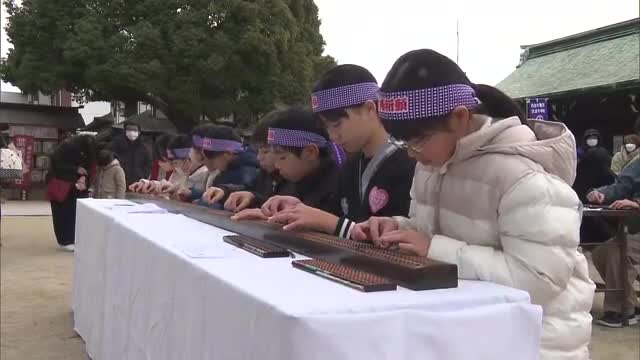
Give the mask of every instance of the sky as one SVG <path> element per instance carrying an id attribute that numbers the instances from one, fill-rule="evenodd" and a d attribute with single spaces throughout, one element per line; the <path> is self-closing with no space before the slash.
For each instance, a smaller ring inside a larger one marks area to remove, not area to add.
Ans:
<path id="1" fill-rule="evenodd" d="M 456 56 L 456 23 L 459 23 L 459 64 L 473 82 L 494 85 L 510 74 L 518 64 L 521 51 L 520 46 L 543 42 L 634 18 L 639 16 L 639 0 L 481 0 L 447 0 L 443 1 L 421 0 L 315 0 L 320 12 L 322 34 L 326 44 L 325 52 L 333 56 L 340 64 L 351 63 L 367 67 L 381 83 L 387 72 L 398 57 L 410 50 L 422 48 L 431 48 L 455 60 Z M 2 9 L 2 56 L 6 56 L 6 51 L 9 46 L 4 31 L 6 12 Z M 8 84 L 2 83 L 2 91 L 20 91 Z M 90 111 L 100 112 L 102 108 L 96 109 Z"/>

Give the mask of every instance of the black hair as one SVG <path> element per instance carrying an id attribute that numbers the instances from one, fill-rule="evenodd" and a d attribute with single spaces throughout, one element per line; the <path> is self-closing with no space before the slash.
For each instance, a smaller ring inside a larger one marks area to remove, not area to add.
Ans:
<path id="1" fill-rule="evenodd" d="M 174 149 L 191 148 L 192 146 L 192 137 L 188 135 L 181 134 L 173 137 L 169 142 L 167 146 L 167 149 Z"/>
<path id="2" fill-rule="evenodd" d="M 154 143 L 153 148 L 153 158 L 158 161 L 162 161 L 167 162 L 167 151 L 169 143 L 173 140 L 174 135 L 166 134 L 162 134 L 164 135 L 159 136 Z"/>
<path id="3" fill-rule="evenodd" d="M 596 137 L 599 141 L 601 137 L 601 134 L 599 130 L 595 129 L 587 129 L 584 133 L 584 134 L 583 138 L 586 142 L 587 138 Z"/>
<path id="4" fill-rule="evenodd" d="M 317 122 L 312 112 L 311 111 L 301 107 L 292 107 L 285 109 L 276 111 L 272 113 L 272 118 L 271 127 L 276 128 L 296 130 L 310 132 L 321 136 L 329 141 L 329 137 L 326 129 Z M 302 154 L 303 148 L 290 146 L 277 146 L 279 148 L 292 153 L 299 157 Z M 331 154 L 329 143 L 327 143 L 327 146 L 319 147 L 320 153 L 320 158 L 329 158 Z"/>
<path id="5" fill-rule="evenodd" d="M 267 145 L 268 141 L 268 130 L 274 120 L 278 116 L 279 110 L 276 110 L 269 113 L 262 118 L 256 126 L 251 137 L 250 142 L 253 146 L 259 147 Z"/>
<path id="6" fill-rule="evenodd" d="M 409 91 L 458 84 L 464 84 L 474 88 L 477 97 L 482 103 L 470 110 L 475 114 L 487 115 L 497 119 L 503 119 L 508 117 L 517 116 L 523 124 L 527 124 L 526 116 L 521 108 L 508 96 L 501 91 L 491 86 L 485 85 L 477 85 L 471 82 L 466 75 L 455 62 L 433 50 L 427 49 L 421 49 L 408 52 L 400 57 L 394 64 L 381 86 L 381 92 L 388 92 Z M 420 136 L 430 131 L 447 130 L 450 114 L 426 118 L 397 121 L 383 121 L 384 126 L 393 137 L 403 140 L 410 140 Z"/>
<path id="7" fill-rule="evenodd" d="M 192 131 L 192 135 L 206 138 L 215 139 L 236 141 L 242 143 L 242 139 L 236 132 L 233 128 L 226 126 L 222 126 L 210 124 L 206 125 L 203 125 L 196 128 Z M 203 150 L 205 156 L 208 159 L 212 159 L 225 153 L 223 152 L 211 151 L 207 150 Z M 191 146 L 196 149 L 201 150 L 195 143 Z"/>
<path id="8" fill-rule="evenodd" d="M 96 140 L 94 136 L 90 135 L 76 135 L 64 141 L 68 141 L 70 145 L 71 144 L 83 154 L 82 159 L 83 166 L 87 168 L 87 169 L 96 163 L 97 149 L 98 145 Z"/>
<path id="9" fill-rule="evenodd" d="M 365 68 L 357 65 L 349 64 L 343 64 L 335 67 L 323 74 L 313 88 L 313 92 L 316 92 L 355 84 L 373 82 L 377 84 L 375 77 Z M 320 112 L 315 115 L 328 122 L 336 122 L 343 118 L 348 116 L 346 109 L 360 107 L 365 103 L 360 103 L 348 107 L 329 110 Z"/>
<path id="10" fill-rule="evenodd" d="M 106 149 L 103 149 L 98 152 L 97 156 L 96 161 L 97 166 L 103 167 L 109 165 L 115 158 L 114 152 L 110 150 Z"/>
<path id="11" fill-rule="evenodd" d="M 136 127 L 140 133 L 141 129 L 141 125 L 136 122 L 132 120 L 125 120 L 123 123 L 123 130 L 127 131 L 126 130 L 127 126 Z"/>

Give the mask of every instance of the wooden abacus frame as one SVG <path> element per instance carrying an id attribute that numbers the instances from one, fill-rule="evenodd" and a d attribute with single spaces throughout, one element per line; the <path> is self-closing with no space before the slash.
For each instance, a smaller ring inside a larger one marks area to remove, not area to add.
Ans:
<path id="1" fill-rule="evenodd" d="M 420 257 L 404 254 L 396 250 L 387 250 L 374 247 L 372 244 L 342 239 L 322 233 L 311 233 L 289 232 L 281 230 L 281 226 L 263 221 L 234 221 L 230 219 L 230 212 L 209 209 L 191 204 L 168 200 L 161 198 L 135 194 L 128 196 L 130 200 L 137 203 L 153 203 L 173 213 L 177 213 L 210 225 L 245 236 L 252 237 L 309 257 L 349 266 L 387 278 L 396 282 L 400 285 L 414 290 L 422 290 L 457 287 L 457 266 Z"/>

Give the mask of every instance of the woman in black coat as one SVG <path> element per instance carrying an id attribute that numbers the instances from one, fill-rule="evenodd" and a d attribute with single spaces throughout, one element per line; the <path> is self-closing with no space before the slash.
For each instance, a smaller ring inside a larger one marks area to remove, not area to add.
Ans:
<path id="1" fill-rule="evenodd" d="M 75 235 L 76 203 L 78 198 L 87 198 L 89 194 L 90 173 L 94 167 L 96 155 L 96 141 L 91 135 L 79 135 L 67 139 L 60 144 L 50 156 L 50 165 L 46 180 L 48 196 L 51 203 L 54 230 L 58 243 L 64 251 L 74 251 Z"/>

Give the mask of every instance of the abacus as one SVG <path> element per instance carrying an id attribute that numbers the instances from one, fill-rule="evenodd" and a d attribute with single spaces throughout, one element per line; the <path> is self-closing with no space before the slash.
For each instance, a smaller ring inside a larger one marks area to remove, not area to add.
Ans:
<path id="1" fill-rule="evenodd" d="M 334 264 L 343 265 L 388 279 L 404 287 L 415 290 L 422 290 L 457 287 L 457 266 L 420 257 L 403 253 L 398 250 L 382 249 L 367 243 L 341 239 L 330 235 L 318 233 L 304 233 L 283 231 L 280 225 L 261 221 L 234 221 L 230 219 L 231 212 L 210 209 L 187 203 L 183 203 L 154 197 L 136 195 L 129 195 L 129 199 L 137 203 L 153 203 L 173 213 L 178 213 L 207 224 L 284 249 L 289 251 Z"/>
<path id="2" fill-rule="evenodd" d="M 366 292 L 386 291 L 397 290 L 397 284 L 377 275 L 355 269 L 344 265 L 336 264 L 321 260 L 309 259 L 311 260 L 299 260 L 291 262 L 293 267 L 300 269 L 321 277 L 361 291 Z"/>
<path id="3" fill-rule="evenodd" d="M 240 235 L 235 235 L 231 236 L 224 236 L 223 239 L 225 242 L 240 248 L 255 255 L 265 258 L 288 257 L 292 254 L 287 249 L 279 247 L 269 243 L 255 239 Z"/>

